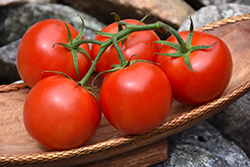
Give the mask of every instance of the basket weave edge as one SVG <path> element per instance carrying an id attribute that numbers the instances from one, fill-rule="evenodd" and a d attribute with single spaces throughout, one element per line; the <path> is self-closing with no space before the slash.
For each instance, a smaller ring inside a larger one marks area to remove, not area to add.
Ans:
<path id="1" fill-rule="evenodd" d="M 23 89 L 28 88 L 28 87 L 25 83 L 21 82 L 22 83 L 14 83 L 6 85 L 0 85 L 0 93 L 3 92 L 18 91 L 16 90 Z"/>
<path id="2" fill-rule="evenodd" d="M 237 22 L 245 20 L 249 20 L 250 18 L 250 13 L 246 13 L 246 14 L 239 15 L 230 17 L 214 22 L 203 26 L 195 29 L 197 31 L 203 31 L 212 30 L 212 29 L 221 27 L 221 26 Z"/>
<path id="3" fill-rule="evenodd" d="M 201 106 L 194 109 L 187 113 L 181 115 L 170 120 L 166 121 L 160 126 L 154 130 L 148 133 L 140 135 L 129 135 L 124 137 L 113 139 L 106 141 L 74 149 L 70 150 L 61 151 L 47 152 L 41 154 L 37 153 L 26 155 L 14 155 L 12 156 L 0 155 L 0 165 L 15 164 L 28 164 L 41 163 L 57 161 L 82 156 L 87 156 L 87 155 L 116 148 L 120 146 L 124 146 L 128 144 L 135 144 L 138 142 L 145 140 L 149 140 L 151 136 L 163 133 L 167 131 L 181 126 L 186 123 L 199 117 L 207 113 L 212 109 L 215 109 L 223 105 L 228 101 L 239 97 L 243 95 L 250 90 L 250 81 L 245 82 L 245 83 L 238 86 L 233 90 L 221 97 L 213 101 Z"/>

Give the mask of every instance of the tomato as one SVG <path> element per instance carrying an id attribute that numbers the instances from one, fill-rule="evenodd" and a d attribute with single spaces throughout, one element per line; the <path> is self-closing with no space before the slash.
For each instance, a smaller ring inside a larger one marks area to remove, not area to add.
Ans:
<path id="1" fill-rule="evenodd" d="M 132 60 L 138 59 L 138 57 L 141 59 L 148 60 L 152 62 L 156 62 L 156 55 L 153 54 L 158 51 L 161 45 L 159 44 L 153 44 L 151 43 L 155 41 L 160 39 L 159 38 L 156 33 L 152 30 L 148 30 L 150 31 L 140 31 L 131 33 L 126 39 L 122 46 L 122 42 L 117 43 L 120 46 L 126 60 L 129 60 L 131 56 L 135 55 L 139 56 L 137 57 L 132 58 Z M 102 55 L 98 62 L 96 66 L 96 69 L 98 73 L 105 71 L 110 70 L 112 65 L 116 64 L 120 64 L 118 57 L 118 53 L 113 45 L 112 45 L 107 48 L 107 49 Z M 117 23 L 115 22 L 102 29 L 101 31 L 104 32 L 112 33 L 116 33 L 118 32 Z M 100 46 L 96 44 L 93 44 L 91 49 L 92 55 L 92 59 L 94 60 L 98 53 L 100 49 Z M 98 34 L 95 38 L 95 40 L 102 41 L 102 42 L 106 41 L 111 38 L 109 38 Z M 130 19 L 126 19 L 122 21 L 124 21 L 133 25 L 137 25 L 139 22 L 138 20 Z M 104 74 L 100 76 L 102 77 L 103 79 L 106 74 Z M 145 25 L 143 22 L 139 25 Z"/>
<path id="2" fill-rule="evenodd" d="M 88 140 L 89 140 L 96 130 L 99 124 L 101 117 L 100 105 L 94 97 L 84 88 L 73 81 L 65 77 L 56 75 L 44 78 L 35 85 L 28 94 L 24 105 L 23 116 L 25 127 L 28 133 L 43 146 L 52 150 L 62 150 L 74 148 L 83 145 Z"/>
<path id="3" fill-rule="evenodd" d="M 150 63 L 140 62 L 136 62 L 136 63 L 117 71 L 111 73 L 107 75 L 102 84 L 100 92 L 100 102 L 103 114 L 106 118 L 114 127 L 122 132 L 129 134 L 140 134 L 148 132 L 152 130 L 161 124 L 166 118 L 170 110 L 172 102 L 172 92 L 170 84 L 167 77 L 159 67 Z"/>
<path id="4" fill-rule="evenodd" d="M 200 32 L 194 31 L 191 46 L 204 45 L 211 45 L 218 40 L 216 44 L 210 48 L 199 50 L 194 51 L 190 54 L 189 58 L 192 68 L 195 72 L 192 72 L 184 61 L 183 57 L 173 57 L 158 55 L 157 62 L 161 64 L 163 70 L 168 77 L 172 87 L 173 91 L 173 95 L 174 99 L 184 104 L 196 106 L 210 101 L 216 98 L 222 94 L 226 88 L 229 83 L 232 74 L 232 70 L 233 64 L 231 54 L 226 44 L 222 40 L 217 37 L 204 32 Z M 166 45 L 163 45 L 159 52 L 160 53 L 174 53 L 176 50 L 173 48 Z M 185 42 L 187 38 L 189 31 L 184 31 L 179 33 Z M 177 43 L 175 36 L 171 36 L 166 40 L 169 42 Z"/>
<path id="5" fill-rule="evenodd" d="M 19 74 L 21 78 L 28 86 L 33 87 L 37 82 L 43 78 L 55 74 L 53 73 L 46 73 L 42 74 L 43 71 L 57 71 L 65 73 L 73 79 L 78 81 L 86 74 L 91 65 L 91 61 L 86 55 L 82 53 L 78 53 L 77 57 L 79 69 L 79 78 L 77 75 L 73 61 L 72 55 L 70 51 L 66 48 L 58 44 L 52 47 L 55 43 L 68 43 L 68 34 L 66 26 L 64 25 L 62 21 L 55 19 L 48 19 L 39 22 L 30 27 L 26 32 L 22 38 L 18 48 L 17 57 L 17 67 Z M 70 30 L 73 39 L 77 36 L 79 32 L 71 25 L 68 22 L 67 24 Z M 89 55 L 91 54 L 90 49 L 88 44 L 84 44 L 79 46 L 86 51 Z"/>

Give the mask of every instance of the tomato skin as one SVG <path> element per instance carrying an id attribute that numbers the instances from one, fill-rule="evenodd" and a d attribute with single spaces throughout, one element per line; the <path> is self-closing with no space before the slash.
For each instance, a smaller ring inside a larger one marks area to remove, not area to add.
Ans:
<path id="1" fill-rule="evenodd" d="M 21 78 L 29 87 L 33 87 L 37 82 L 43 78 L 55 74 L 53 73 L 46 73 L 42 74 L 42 72 L 47 70 L 52 71 L 57 71 L 65 73 L 73 79 L 77 81 L 83 78 L 83 77 L 87 72 L 91 65 L 91 60 L 81 53 L 78 53 L 77 57 L 78 61 L 79 69 L 79 78 L 77 75 L 74 65 L 72 55 L 70 51 L 64 47 L 58 44 L 52 47 L 55 43 L 68 43 L 68 33 L 65 25 L 60 20 L 56 19 L 46 19 L 35 24 L 28 29 L 22 38 L 18 48 L 17 57 L 17 67 L 19 74 Z M 65 23 L 68 25 L 73 39 L 77 36 L 79 32 L 71 25 L 69 23 Z M 79 47 L 84 49 L 90 56 L 91 54 L 90 49 L 88 44 L 84 44 Z"/>
<path id="2" fill-rule="evenodd" d="M 51 150 L 62 150 L 75 148 L 80 146 L 90 139 L 96 130 L 100 122 L 101 116 L 100 106 L 96 99 L 84 88 L 78 85 L 73 81 L 65 77 L 54 75 L 55 76 L 50 76 L 38 82 L 31 90 L 27 96 L 24 106 L 23 116 L 25 127 L 28 133 L 43 146 Z"/>
<path id="3" fill-rule="evenodd" d="M 182 57 L 173 57 L 158 55 L 157 62 L 161 64 L 163 70 L 168 77 L 172 87 L 173 91 L 173 95 L 174 99 L 184 104 L 196 106 L 211 101 L 219 96 L 223 93 L 230 81 L 232 73 L 233 66 L 232 57 L 230 52 L 226 44 L 219 38 L 209 34 L 202 32 L 193 31 L 194 33 L 192 41 L 191 46 L 202 45 L 211 45 L 218 40 L 218 43 L 213 46 L 212 48 L 200 50 L 195 51 L 190 54 L 190 60 L 194 73 L 191 71 L 185 63 Z M 163 45 L 159 52 L 160 53 L 172 53 L 177 51 L 169 46 Z M 184 31 L 179 33 L 185 42 L 188 35 L 188 31 Z M 167 41 L 177 43 L 176 38 L 172 36 L 167 39 Z"/>
<path id="4" fill-rule="evenodd" d="M 140 134 L 148 132 L 152 130 L 161 124 L 166 118 L 170 110 L 172 102 L 172 92 L 170 84 L 165 74 L 155 65 L 149 63 L 141 62 L 137 62 L 123 69 L 117 71 L 110 74 L 105 78 L 101 87 L 100 94 L 100 102 L 103 114 L 106 118 L 114 127 L 122 132 L 129 134 Z"/>
<path id="5" fill-rule="evenodd" d="M 148 60 L 152 62 L 156 62 L 156 55 L 154 55 L 154 53 L 159 51 L 161 44 L 151 43 L 153 42 L 160 39 L 157 35 L 153 30 L 149 30 L 151 31 L 144 31 L 134 32 L 129 35 L 126 39 L 121 49 L 124 56 L 126 60 L 129 60 L 131 56 L 135 55 L 139 56 L 137 57 L 132 58 L 132 60 L 138 59 L 138 57 L 141 59 Z M 112 45 L 107 48 L 107 49 L 102 55 L 98 62 L 96 66 L 96 69 L 98 73 L 111 69 L 111 66 L 115 64 L 120 64 L 118 57 L 117 51 L 113 45 Z M 102 29 L 101 31 L 103 32 L 116 33 L 118 32 L 117 23 L 115 22 Z M 92 55 L 92 60 L 94 60 L 98 53 L 100 49 L 100 45 L 93 44 L 91 49 Z M 109 38 L 98 34 L 95 38 L 95 40 L 102 41 L 102 42 L 106 41 L 111 38 Z M 124 21 L 133 25 L 137 25 L 139 22 L 139 20 L 130 19 L 126 19 L 122 21 Z M 103 78 L 107 74 L 104 74 L 100 76 Z M 121 47 L 121 41 L 117 44 Z M 142 22 L 140 25 L 144 25 L 146 24 Z"/>

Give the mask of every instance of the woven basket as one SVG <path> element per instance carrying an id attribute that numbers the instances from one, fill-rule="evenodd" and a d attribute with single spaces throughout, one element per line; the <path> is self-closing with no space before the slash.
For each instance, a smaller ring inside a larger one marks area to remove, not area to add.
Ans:
<path id="1" fill-rule="evenodd" d="M 248 43 L 250 39 L 250 13 L 221 20 L 197 29 L 199 31 L 205 31 L 221 38 L 228 46 L 233 56 L 233 75 L 228 87 L 220 97 L 206 104 L 196 107 L 186 106 L 174 101 L 172 108 L 168 117 L 163 124 L 154 130 L 148 133 L 140 135 L 127 135 L 118 131 L 111 126 L 103 116 L 99 127 L 95 134 L 84 146 L 74 149 L 63 151 L 51 151 L 47 150 L 41 146 L 28 135 L 24 127 L 22 117 L 22 108 L 29 89 L 24 83 L 5 85 L 0 86 L 0 165 L 50 166 L 70 166 L 95 162 L 107 158 L 154 143 L 174 134 L 190 127 L 214 115 L 235 101 L 250 90 L 250 46 Z"/>

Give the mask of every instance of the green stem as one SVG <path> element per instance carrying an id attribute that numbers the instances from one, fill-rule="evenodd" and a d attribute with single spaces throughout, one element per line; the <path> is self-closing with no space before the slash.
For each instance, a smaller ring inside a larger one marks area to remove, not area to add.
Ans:
<path id="1" fill-rule="evenodd" d="M 99 45 L 101 45 L 103 42 L 97 40 L 89 39 L 81 39 L 83 40 L 78 40 L 74 41 L 73 45 L 72 43 L 72 48 L 76 48 L 74 49 L 78 48 L 81 44 L 87 43 L 91 43 Z"/>
<path id="2" fill-rule="evenodd" d="M 102 54 L 105 52 L 106 48 L 107 47 L 101 47 L 96 57 L 87 73 L 84 77 L 79 83 L 80 85 L 85 86 L 89 78 L 93 72 L 96 65 Z"/>
<path id="3" fill-rule="evenodd" d="M 172 35 L 174 35 L 178 42 L 178 44 L 166 41 L 156 41 L 153 43 L 160 43 L 166 45 L 175 49 L 177 51 L 173 53 L 158 53 L 158 54 L 166 56 L 177 57 L 182 57 L 184 60 L 186 64 L 193 73 L 194 71 L 191 64 L 190 59 L 189 57 L 192 52 L 198 50 L 207 49 L 212 47 L 216 44 L 218 40 L 214 43 L 211 45 L 199 45 L 191 46 L 193 35 L 194 28 L 193 26 L 193 22 L 190 16 L 190 20 L 191 22 L 189 31 L 188 36 L 185 43 L 177 31 L 165 24 L 162 24 L 161 27 L 165 27 L 164 28 L 169 30 Z"/>
<path id="4" fill-rule="evenodd" d="M 160 27 L 162 27 L 166 29 L 172 34 L 175 36 L 180 46 L 181 52 L 184 53 L 188 52 L 189 49 L 186 44 L 181 37 L 177 31 L 168 25 L 161 22 L 160 25 Z"/>
<path id="5" fill-rule="evenodd" d="M 74 46 L 75 47 L 80 45 L 84 43 L 91 43 L 100 45 L 101 47 L 98 53 L 89 70 L 82 80 L 79 83 L 83 86 L 86 84 L 94 69 L 97 63 L 101 56 L 109 46 L 113 44 L 116 49 L 118 53 L 121 64 L 127 63 L 126 59 L 125 58 L 122 53 L 122 52 L 117 43 L 119 40 L 133 32 L 138 31 L 155 30 L 166 29 L 166 30 L 171 32 L 172 34 L 172 28 L 169 26 L 159 21 L 155 23 L 143 25 L 134 25 L 121 21 L 119 21 L 118 24 L 120 25 L 124 25 L 125 27 L 126 28 L 122 30 L 115 34 L 108 40 L 104 42 L 102 42 L 95 40 L 86 39 L 75 41 Z"/>
<path id="6" fill-rule="evenodd" d="M 126 26 L 126 29 L 123 29 L 131 32 L 130 33 L 137 31 L 141 31 L 152 30 L 156 30 L 161 28 L 165 28 L 160 26 L 162 25 L 166 25 L 165 24 L 159 21 L 154 23 L 143 25 L 133 25 L 123 21 L 121 21 L 117 24 L 120 24 Z"/>
<path id="7" fill-rule="evenodd" d="M 122 51 L 118 45 L 117 41 L 117 37 L 115 34 L 112 39 L 113 44 L 118 54 L 118 58 L 120 61 L 121 66 L 123 66 L 127 64 L 127 61 L 124 56 L 122 52 Z"/>

